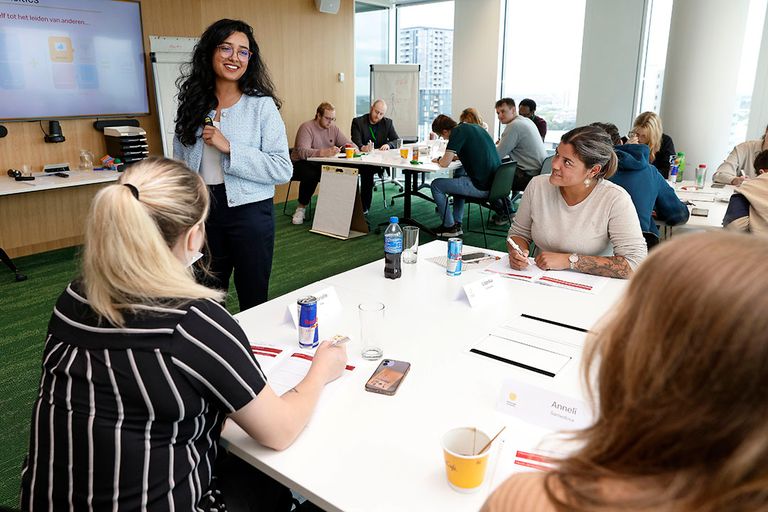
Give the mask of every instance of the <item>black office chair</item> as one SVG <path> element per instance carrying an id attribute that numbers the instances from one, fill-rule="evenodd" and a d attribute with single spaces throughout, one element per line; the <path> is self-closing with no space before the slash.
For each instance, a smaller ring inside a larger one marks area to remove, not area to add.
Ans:
<path id="1" fill-rule="evenodd" d="M 512 212 L 508 210 L 508 201 L 503 200 L 509 198 L 513 183 L 517 166 L 517 162 L 511 160 L 510 162 L 502 163 L 495 173 L 489 194 L 486 198 L 463 197 L 467 206 L 467 231 L 472 232 L 470 228 L 471 210 L 471 205 L 476 204 L 480 209 L 480 214 L 482 231 L 484 238 L 485 247 L 488 247 L 486 226 L 489 222 L 494 203 L 502 202 L 505 214 L 508 218 Z M 506 237 L 508 232 L 504 229 L 503 233 L 490 233 L 493 235 Z M 483 220 L 482 212 L 482 208 L 486 208 L 488 212 L 485 220 Z"/>

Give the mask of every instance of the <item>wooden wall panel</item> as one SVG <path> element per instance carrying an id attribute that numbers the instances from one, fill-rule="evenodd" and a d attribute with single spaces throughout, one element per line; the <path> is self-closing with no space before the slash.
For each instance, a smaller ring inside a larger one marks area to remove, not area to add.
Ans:
<path id="1" fill-rule="evenodd" d="M 194 37 L 199 35 L 212 22 L 225 17 L 242 19 L 254 27 L 256 37 L 283 103 L 282 115 L 286 125 L 289 145 L 293 145 L 296 130 L 301 122 L 313 117 L 316 106 L 324 100 L 336 104 L 338 125 L 347 133 L 354 113 L 354 0 L 342 0 L 338 15 L 324 14 L 316 10 L 313 0 L 142 0 L 142 15 L 146 49 L 149 35 Z M 97 158 L 106 152 L 103 135 L 92 127 L 93 119 L 60 120 L 66 142 L 54 144 L 45 143 L 37 122 L 22 122 L 4 123 L 9 131 L 8 136 L 0 140 L 0 171 L 27 163 L 37 170 L 45 163 L 69 162 L 76 167 L 81 147 L 92 151 Z M 142 127 L 146 130 L 151 153 L 159 155 L 162 151 L 159 123 L 156 114 L 151 68 L 147 57 L 147 71 L 151 115 L 138 118 Z M 338 72 L 344 72 L 346 79 L 343 83 L 337 82 Z M 277 192 L 276 198 L 283 199 L 284 193 Z M 47 130 L 47 121 L 42 123 Z"/>

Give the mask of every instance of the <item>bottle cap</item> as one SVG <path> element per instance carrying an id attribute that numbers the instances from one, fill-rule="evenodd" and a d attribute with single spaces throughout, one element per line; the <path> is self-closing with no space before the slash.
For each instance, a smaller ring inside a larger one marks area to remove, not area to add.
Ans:
<path id="1" fill-rule="evenodd" d="M 678 154 L 676 155 L 681 156 L 685 156 L 685 153 L 681 151 L 680 151 L 676 153 Z"/>
<path id="2" fill-rule="evenodd" d="M 399 222 L 399 220 L 397 216 L 391 216 L 389 220 L 390 222 L 395 224 Z"/>

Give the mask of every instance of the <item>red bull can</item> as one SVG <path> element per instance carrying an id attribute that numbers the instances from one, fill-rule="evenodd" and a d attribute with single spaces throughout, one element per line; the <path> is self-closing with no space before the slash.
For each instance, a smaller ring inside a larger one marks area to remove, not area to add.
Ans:
<path id="1" fill-rule="evenodd" d="M 462 274 L 462 254 L 463 242 L 461 238 L 449 238 L 448 243 L 446 273 L 450 276 L 457 276 Z"/>
<path id="2" fill-rule="evenodd" d="M 313 296 L 308 296 L 302 298 L 297 301 L 298 317 L 298 340 L 301 348 L 314 348 L 318 346 L 319 342 L 317 308 L 317 299 Z"/>

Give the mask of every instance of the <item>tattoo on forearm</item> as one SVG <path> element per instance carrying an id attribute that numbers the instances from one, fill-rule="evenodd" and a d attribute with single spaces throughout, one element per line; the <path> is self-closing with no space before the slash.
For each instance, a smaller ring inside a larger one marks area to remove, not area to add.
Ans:
<path id="1" fill-rule="evenodd" d="M 596 256 L 580 256 L 579 261 L 575 264 L 575 268 L 579 271 L 583 273 L 607 277 L 627 279 L 632 275 L 632 269 L 624 256 L 612 256 L 608 257 Z"/>

